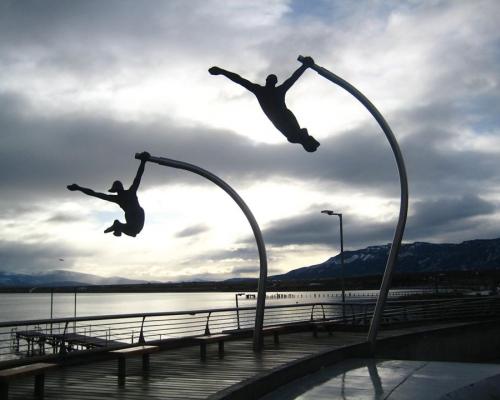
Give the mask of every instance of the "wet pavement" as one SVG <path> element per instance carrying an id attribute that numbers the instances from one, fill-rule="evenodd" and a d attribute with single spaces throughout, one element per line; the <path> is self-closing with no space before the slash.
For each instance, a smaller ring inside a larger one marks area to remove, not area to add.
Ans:
<path id="1" fill-rule="evenodd" d="M 459 389 L 466 387 L 473 399 L 490 398 L 500 398 L 500 392 L 492 394 L 499 397 L 491 397 L 480 394 L 481 389 L 473 396 L 475 385 L 481 386 L 480 382 L 489 378 L 489 382 L 493 381 L 500 382 L 500 364 L 488 364 L 426 361 L 389 360 L 375 359 L 349 359 L 297 380 L 265 396 L 260 400 L 321 400 L 325 399 L 332 400 L 338 399 L 347 400 L 377 400 L 381 399 L 394 400 L 411 400 L 455 399 L 462 398 L 463 394 Z"/>

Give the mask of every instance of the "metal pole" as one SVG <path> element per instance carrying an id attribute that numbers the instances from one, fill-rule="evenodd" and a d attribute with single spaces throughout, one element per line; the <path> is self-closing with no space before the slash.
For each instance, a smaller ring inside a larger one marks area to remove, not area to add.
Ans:
<path id="1" fill-rule="evenodd" d="M 50 318 L 52 321 L 53 317 L 53 304 L 54 290 L 55 289 L 51 288 L 51 292 L 50 309 Z M 52 335 L 53 329 L 53 325 L 51 320 L 50 328 L 50 332 Z"/>
<path id="2" fill-rule="evenodd" d="M 407 218 L 408 204 L 408 184 L 405 164 L 401 151 L 394 135 L 390 127 L 382 115 L 377 109 L 362 93 L 349 83 L 326 69 L 315 64 L 309 67 L 314 70 L 320 75 L 343 88 L 355 97 L 359 101 L 363 104 L 376 120 L 385 134 L 393 152 L 396 160 L 400 181 L 401 192 L 400 209 L 398 221 L 382 281 L 368 335 L 368 340 L 374 350 L 374 348 L 379 327 L 392 278 L 393 271 L 401 243 Z M 303 63 L 304 58 L 299 55 L 298 60 Z"/>
<path id="3" fill-rule="evenodd" d="M 238 299 L 239 293 L 236 293 L 235 296 L 236 305 L 237 317 L 237 325 L 238 331 L 240 328 L 240 321 L 239 308 Z"/>
<path id="4" fill-rule="evenodd" d="M 343 238 L 343 229 L 342 214 L 338 213 L 339 218 L 340 222 L 340 231 L 341 253 L 341 273 L 342 295 L 342 302 L 343 318 L 343 322 L 345 322 L 345 278 L 344 263 L 344 259 Z"/>
<path id="5" fill-rule="evenodd" d="M 165 166 L 189 171 L 199 175 L 209 180 L 217 185 L 227 193 L 237 204 L 243 212 L 251 226 L 256 242 L 258 250 L 260 263 L 260 271 L 258 285 L 258 292 L 256 310 L 255 324 L 253 342 L 253 349 L 258 352 L 262 350 L 263 341 L 262 330 L 264 318 L 265 299 L 267 274 L 267 256 L 264 241 L 258 223 L 250 210 L 246 204 L 236 191 L 224 181 L 215 175 L 208 171 L 195 165 L 180 161 L 161 157 L 155 157 L 151 156 L 147 161 Z M 135 158 L 140 159 L 139 153 Z"/>
<path id="6" fill-rule="evenodd" d="M 54 294 L 54 290 L 52 287 L 51 291 L 50 304 L 50 319 L 53 319 L 53 300 Z"/>
<path id="7" fill-rule="evenodd" d="M 76 333 L 76 323 L 77 305 L 77 289 L 75 286 L 74 291 L 74 329 L 73 327 L 74 333 Z"/>

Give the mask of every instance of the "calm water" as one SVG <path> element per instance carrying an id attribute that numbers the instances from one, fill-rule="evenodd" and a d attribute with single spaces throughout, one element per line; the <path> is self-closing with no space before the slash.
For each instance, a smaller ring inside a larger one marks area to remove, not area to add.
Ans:
<path id="1" fill-rule="evenodd" d="M 76 310 L 77 316 L 85 316 L 132 313 L 178 311 L 215 308 L 228 308 L 235 307 L 235 293 L 228 292 L 220 293 L 77 293 Z M 0 321 L 11 321 L 50 318 L 51 314 L 51 293 L 29 293 L 9 294 L 1 293 L 0 298 Z M 276 293 L 268 293 L 267 305 L 277 305 L 314 302 L 319 301 L 340 301 L 340 292 L 293 292 L 289 293 L 279 293 L 286 298 L 275 298 Z M 74 316 L 74 294 L 62 293 L 55 293 L 53 304 L 53 318 Z M 255 306 L 255 300 L 248 300 L 243 297 L 239 297 L 239 307 Z M 363 291 L 363 294 L 374 294 L 378 291 Z M 353 298 L 361 293 L 352 290 Z"/>

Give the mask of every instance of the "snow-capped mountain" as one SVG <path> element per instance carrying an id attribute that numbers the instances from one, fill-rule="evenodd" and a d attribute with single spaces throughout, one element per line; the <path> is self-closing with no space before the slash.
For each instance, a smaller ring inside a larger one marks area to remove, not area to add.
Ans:
<path id="1" fill-rule="evenodd" d="M 443 271 L 500 270 L 500 239 L 492 239 L 490 240 L 476 240 L 466 241 L 459 244 L 436 244 L 421 242 L 402 244 L 396 265 L 396 273 L 433 273 Z M 344 251 L 345 276 L 350 277 L 382 274 L 386 265 L 390 244 L 385 245 L 373 246 L 353 251 Z M 285 274 L 273 276 L 273 280 L 289 280 L 293 279 L 300 280 L 334 278 L 341 277 L 341 258 L 339 254 L 320 264 L 295 269 Z"/>

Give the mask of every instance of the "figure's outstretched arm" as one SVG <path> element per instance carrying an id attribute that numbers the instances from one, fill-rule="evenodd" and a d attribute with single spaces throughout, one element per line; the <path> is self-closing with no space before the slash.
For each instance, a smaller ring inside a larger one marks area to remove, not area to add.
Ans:
<path id="1" fill-rule="evenodd" d="M 116 203 L 116 196 L 112 195 L 104 194 L 105 193 L 96 192 L 93 190 L 88 188 L 82 187 L 76 184 L 72 184 L 67 186 L 68 190 L 73 191 L 80 191 L 85 194 L 94 197 L 96 197 L 103 200 L 112 202 Z"/>
<path id="2" fill-rule="evenodd" d="M 292 86 L 294 84 L 307 68 L 314 64 L 314 60 L 310 57 L 305 57 L 302 65 L 281 85 L 280 86 L 285 92 L 289 90 Z"/>
<path id="3" fill-rule="evenodd" d="M 219 67 L 215 66 L 209 69 L 209 73 L 213 75 L 223 75 L 232 81 L 242 86 L 248 90 L 252 92 L 254 92 L 255 88 L 257 85 L 251 82 L 237 74 L 223 69 Z"/>
<path id="4" fill-rule="evenodd" d="M 140 183 L 145 167 L 146 162 L 149 160 L 150 156 L 151 155 L 147 152 L 143 152 L 138 155 L 138 157 L 141 161 L 141 162 L 136 175 L 132 184 L 129 189 L 136 192 L 138 190 Z"/>

